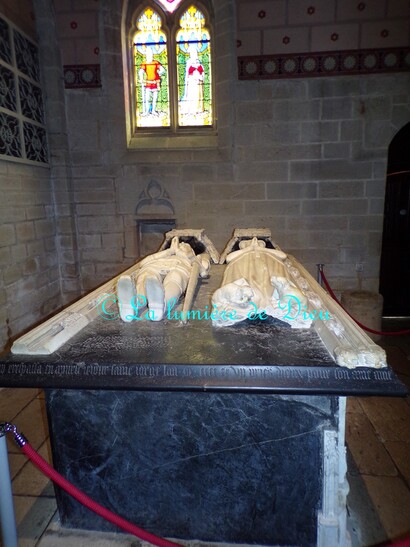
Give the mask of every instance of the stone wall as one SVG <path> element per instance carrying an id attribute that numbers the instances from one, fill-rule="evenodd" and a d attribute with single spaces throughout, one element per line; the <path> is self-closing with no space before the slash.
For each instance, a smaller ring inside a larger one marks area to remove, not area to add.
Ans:
<path id="1" fill-rule="evenodd" d="M 409 33 L 410 5 L 404 0 L 374 0 L 367 2 L 356 0 L 258 0 L 237 0 L 238 24 L 238 55 L 279 54 L 349 50 L 401 47 L 408 45 Z"/>
<path id="2" fill-rule="evenodd" d="M 336 288 L 349 288 L 357 285 L 356 263 L 363 264 L 364 288 L 377 289 L 388 147 L 395 133 L 410 120 L 410 75 L 405 73 L 239 81 L 237 71 L 236 24 L 237 6 L 233 0 L 214 1 L 215 27 L 214 37 L 216 106 L 218 130 L 217 143 L 213 148 L 135 149 L 127 148 L 127 116 L 125 104 L 122 38 L 122 17 L 126 10 L 121 0 L 99 0 L 98 39 L 91 28 L 101 71 L 101 87 L 64 89 L 61 50 L 70 50 L 68 30 L 61 41 L 58 24 L 77 22 L 76 11 L 85 11 L 85 4 L 68 0 L 63 5 L 72 18 L 57 16 L 52 0 L 35 0 L 36 22 L 42 61 L 51 163 L 51 170 L 3 162 L 0 166 L 2 186 L 6 196 L 1 227 L 1 286 L 2 340 L 24 329 L 60 305 L 108 279 L 138 259 L 135 210 L 141 193 L 153 179 L 167 191 L 174 206 L 178 228 L 204 228 L 221 251 L 235 227 L 266 226 L 272 230 L 275 241 L 315 273 L 317 262 L 325 263 L 328 276 Z"/>
<path id="3" fill-rule="evenodd" d="M 65 125 L 65 102 L 60 51 L 56 41 L 54 16 L 51 2 L 36 0 L 33 6 L 28 0 L 20 2 L 17 10 L 15 2 L 3 0 L 0 4 L 1 12 L 20 29 L 22 28 L 35 40 L 37 35 L 41 70 L 41 80 L 45 105 L 48 143 L 50 151 L 50 166 L 5 159 L 0 159 L 0 189 L 2 196 L 0 213 L 0 352 L 17 336 L 80 294 L 76 248 L 76 235 L 67 131 Z"/>
<path id="4" fill-rule="evenodd" d="M 52 187 L 56 222 L 56 246 L 59 264 L 61 289 L 62 293 L 60 305 L 66 304 L 80 295 L 81 287 L 79 276 L 79 268 L 77 240 L 77 230 L 74 206 L 74 193 L 72 177 L 72 171 L 71 148 L 76 145 L 69 142 L 66 118 L 66 100 L 63 84 L 63 73 L 61 53 L 57 36 L 54 4 L 52 0 L 34 0 L 36 23 L 39 40 L 39 51 L 42 68 L 42 76 L 44 92 L 46 99 L 45 104 L 48 140 L 50 149 L 50 187 Z"/>
<path id="5" fill-rule="evenodd" d="M 363 264 L 365 284 L 368 289 L 377 289 L 383 214 L 388 144 L 397 131 L 409 120 L 410 79 L 408 75 L 351 77 L 236 83 L 235 90 L 232 160 L 221 158 L 217 151 L 192 151 L 124 152 L 124 163 L 102 168 L 100 164 L 75 168 L 76 202 L 83 274 L 97 277 L 114 274 L 125 262 L 135 258 L 135 208 L 140 194 L 151 179 L 157 180 L 166 188 L 174 203 L 179 227 L 204 227 L 219 249 L 223 247 L 234 227 L 268 226 L 280 246 L 293 254 L 314 273 L 316 263 L 322 262 L 337 288 L 356 287 L 356 264 Z M 79 130 L 88 123 L 71 120 L 71 136 L 85 134 Z M 89 121 L 97 136 L 98 122 L 94 119 Z M 97 147 L 98 137 L 89 141 Z"/>
<path id="6" fill-rule="evenodd" d="M 334 285 L 345 288 L 355 286 L 356 264 L 363 263 L 365 283 L 368 288 L 377 289 L 382 230 L 387 153 L 389 144 L 394 135 L 410 118 L 409 102 L 410 75 L 397 75 L 357 76 L 259 82 L 244 82 L 237 85 L 236 131 L 237 169 L 239 180 L 243 183 L 257 183 L 266 192 L 264 200 L 244 204 L 245 213 L 255 212 L 268 217 L 266 221 L 273 229 L 279 244 L 292 253 L 313 271 L 316 262 L 324 263 Z"/>
<path id="7" fill-rule="evenodd" d="M 32 165 L 0 159 L 0 166 L 0 295 L 0 351 L 6 347 L 9 340 L 46 316 L 61 305 L 60 277 L 56 249 L 56 227 L 53 192 L 50 183 L 50 169 L 46 166 Z M 18 9 L 13 1 L 1 1 L 0 12 L 21 29 L 35 39 L 34 13 L 31 2 L 21 2 Z"/>
<path id="8" fill-rule="evenodd" d="M 0 13 L 15 24 L 21 30 L 34 40 L 36 39 L 35 15 L 32 0 L 20 0 L 17 2 L 14 0 L 0 0 Z"/>
<path id="9" fill-rule="evenodd" d="M 167 191 L 174 203 L 178 227 L 204 228 L 220 250 L 235 227 L 262 226 L 270 227 L 280 247 L 293 254 L 314 274 L 317 262 L 323 262 L 335 288 L 354 288 L 357 283 L 356 263 L 363 264 L 364 288 L 377 289 L 382 228 L 387 151 L 391 138 L 409 119 L 410 79 L 408 73 L 254 81 L 238 81 L 236 72 L 235 5 L 226 0 L 215 4 L 216 18 L 218 145 L 215 149 L 170 149 L 127 150 L 121 47 L 121 6 L 101 2 L 100 33 L 101 89 L 66 90 L 67 109 L 75 191 L 75 207 L 78 223 L 81 276 L 84 290 L 89 289 L 120 270 L 137 258 L 135 208 L 140 194 L 151 180 L 157 180 Z"/>
<path id="10" fill-rule="evenodd" d="M 0 227 L 0 350 L 4 348 L 10 337 L 14 337 L 50 313 L 59 306 L 61 298 L 59 272 L 56 251 L 55 235 L 56 231 L 54 214 L 53 199 L 49 181 L 49 169 L 18 164 L 6 161 L 0 161 L 0 192 L 2 196 L 0 207 L 0 216 L 2 220 Z"/>

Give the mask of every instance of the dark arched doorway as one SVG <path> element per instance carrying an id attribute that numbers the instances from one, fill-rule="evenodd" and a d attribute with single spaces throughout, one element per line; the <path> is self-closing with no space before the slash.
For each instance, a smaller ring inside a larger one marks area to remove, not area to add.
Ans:
<path id="1" fill-rule="evenodd" d="M 384 298 L 384 306 L 383 315 L 389 317 L 410 317 L 410 122 L 394 136 L 389 146 L 383 232 L 380 277 L 380 292 Z"/>

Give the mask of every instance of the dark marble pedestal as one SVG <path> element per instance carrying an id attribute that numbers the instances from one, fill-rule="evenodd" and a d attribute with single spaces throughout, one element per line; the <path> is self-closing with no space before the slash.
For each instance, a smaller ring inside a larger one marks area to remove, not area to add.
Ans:
<path id="1" fill-rule="evenodd" d="M 289 396 L 234 393 L 166 392 L 140 392 L 47 390 L 47 402 L 55 467 L 71 481 L 100 503 L 149 531 L 166 537 L 275 545 L 317 545 L 317 516 L 321 508 L 323 484 L 323 429 L 338 428 L 339 398 L 322 396 Z M 113 530 L 110 524 L 93 514 L 59 490 L 56 497 L 63 526 L 99 530 Z"/>

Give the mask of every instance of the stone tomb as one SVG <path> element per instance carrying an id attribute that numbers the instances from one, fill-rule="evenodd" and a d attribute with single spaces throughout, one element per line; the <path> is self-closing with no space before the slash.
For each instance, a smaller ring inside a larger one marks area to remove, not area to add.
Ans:
<path id="1" fill-rule="evenodd" d="M 275 319 L 251 320 L 229 327 L 214 328 L 209 320 L 192 318 L 185 326 L 172 314 L 161 322 L 143 320 L 124 324 L 115 316 L 115 309 L 107 316 L 98 316 L 73 335 L 66 343 L 48 355 L 7 355 L 0 363 L 0 385 L 19 387 L 37 386 L 45 388 L 55 467 L 73 483 L 105 506 L 153 533 L 174 538 L 270 545 L 349 545 L 346 530 L 346 463 L 344 436 L 346 395 L 404 395 L 406 391 L 389 367 L 379 369 L 364 367 L 349 369 L 338 366 L 315 329 L 293 329 Z M 58 490 L 57 499 L 62 526 L 100 530 L 113 530 L 110 525 Z M 210 279 L 202 281 L 193 308 L 204 311 L 220 282 L 223 266 L 213 266 Z"/>

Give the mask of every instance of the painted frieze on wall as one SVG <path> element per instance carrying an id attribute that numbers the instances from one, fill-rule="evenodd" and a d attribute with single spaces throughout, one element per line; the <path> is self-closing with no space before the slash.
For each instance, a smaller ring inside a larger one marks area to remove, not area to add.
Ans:
<path id="1" fill-rule="evenodd" d="M 238 27 L 237 34 L 238 72 L 240 79 L 266 79 L 359 74 L 406 71 L 410 70 L 410 44 L 409 40 L 410 4 L 403 0 L 375 0 L 366 2 L 355 0 L 268 0 L 257 2 L 246 0 L 237 0 Z"/>

